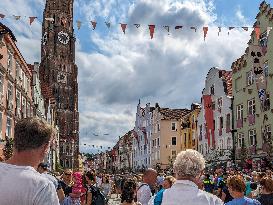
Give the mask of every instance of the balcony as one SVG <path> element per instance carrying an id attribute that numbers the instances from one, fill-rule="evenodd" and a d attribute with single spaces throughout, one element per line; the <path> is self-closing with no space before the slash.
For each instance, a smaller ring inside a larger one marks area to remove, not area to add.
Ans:
<path id="1" fill-rule="evenodd" d="M 243 119 L 238 119 L 236 122 L 237 127 L 236 125 L 237 128 L 242 128 L 243 126 Z"/>
<path id="2" fill-rule="evenodd" d="M 248 115 L 248 119 L 249 125 L 254 125 L 255 123 L 255 116 L 253 113 L 252 115 Z"/>

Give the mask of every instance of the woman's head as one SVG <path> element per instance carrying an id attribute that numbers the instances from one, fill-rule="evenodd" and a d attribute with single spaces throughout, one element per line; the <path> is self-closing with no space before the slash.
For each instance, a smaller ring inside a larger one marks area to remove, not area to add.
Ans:
<path id="1" fill-rule="evenodd" d="M 95 184 L 96 182 L 96 178 L 95 174 L 91 172 L 87 172 L 85 175 L 85 179 L 88 184 Z"/>
<path id="2" fill-rule="evenodd" d="M 242 194 L 244 193 L 246 189 L 246 185 L 244 181 L 241 176 L 237 175 L 233 176 L 230 176 L 227 181 L 227 183 L 228 189 L 231 195 L 234 196 L 234 194 Z"/>
<path id="3" fill-rule="evenodd" d="M 174 183 L 175 182 L 175 178 L 171 176 L 167 176 L 164 180 L 162 186 L 163 184 L 163 188 L 166 189 L 170 188 Z"/>
<path id="4" fill-rule="evenodd" d="M 65 169 L 63 175 L 64 176 L 62 176 L 64 181 L 70 181 L 71 183 L 72 179 L 72 170 L 70 169 Z"/>
<path id="5" fill-rule="evenodd" d="M 273 179 L 269 177 L 265 177 L 261 179 L 260 183 L 262 190 L 263 194 L 264 193 L 270 194 L 273 193 Z"/>
<path id="6" fill-rule="evenodd" d="M 136 193 L 136 181 L 132 179 L 127 179 L 124 184 L 122 191 L 121 198 L 121 203 L 125 202 L 130 203 L 132 203 L 134 200 Z"/>

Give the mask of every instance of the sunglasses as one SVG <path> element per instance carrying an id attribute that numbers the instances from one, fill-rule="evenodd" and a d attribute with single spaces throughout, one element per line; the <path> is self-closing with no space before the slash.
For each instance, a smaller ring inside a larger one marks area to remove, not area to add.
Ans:
<path id="1" fill-rule="evenodd" d="M 70 173 L 65 173 L 65 175 L 69 176 L 73 175 Z"/>

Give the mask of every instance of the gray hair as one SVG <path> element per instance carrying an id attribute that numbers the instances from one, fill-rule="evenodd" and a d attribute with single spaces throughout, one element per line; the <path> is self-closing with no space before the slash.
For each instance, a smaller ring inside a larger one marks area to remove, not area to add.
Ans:
<path id="1" fill-rule="evenodd" d="M 205 161 L 202 155 L 197 151 L 190 149 L 185 150 L 187 151 L 182 151 L 178 154 L 174 163 L 174 170 L 177 175 L 178 178 L 192 177 L 196 178 L 197 176 L 201 174 L 201 173 L 205 168 Z"/>

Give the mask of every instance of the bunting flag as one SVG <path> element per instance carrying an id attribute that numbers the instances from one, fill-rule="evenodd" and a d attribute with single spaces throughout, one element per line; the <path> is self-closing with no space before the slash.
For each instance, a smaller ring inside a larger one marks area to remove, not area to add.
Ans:
<path id="1" fill-rule="evenodd" d="M 92 145 L 93 149 L 95 146 L 96 145 Z"/>
<path id="2" fill-rule="evenodd" d="M 175 26 L 175 28 L 176 30 L 181 29 L 184 27 L 182 26 Z"/>
<path id="3" fill-rule="evenodd" d="M 203 27 L 204 35 L 204 42 L 205 40 L 205 39 L 207 35 L 208 31 L 208 27 Z"/>
<path id="4" fill-rule="evenodd" d="M 15 20 L 18 20 L 22 17 L 20 16 L 16 16 L 14 15 Z"/>
<path id="5" fill-rule="evenodd" d="M 248 27 L 242 27 L 243 30 L 248 31 Z"/>
<path id="6" fill-rule="evenodd" d="M 122 24 L 121 22 L 121 28 L 124 34 L 125 34 L 126 28 L 127 28 L 127 24 Z"/>
<path id="7" fill-rule="evenodd" d="M 96 29 L 97 23 L 98 22 L 92 21 L 91 22 L 91 23 L 94 31 Z"/>
<path id="8" fill-rule="evenodd" d="M 137 27 L 135 28 L 139 28 L 140 26 L 140 24 L 133 24 Z"/>
<path id="9" fill-rule="evenodd" d="M 80 30 L 82 23 L 82 22 L 78 20 L 77 22 L 77 26 L 78 30 Z"/>
<path id="10" fill-rule="evenodd" d="M 54 18 L 45 18 L 46 21 L 54 22 Z"/>
<path id="11" fill-rule="evenodd" d="M 267 38 L 269 36 L 270 32 L 272 29 L 272 27 L 267 27 Z"/>
<path id="12" fill-rule="evenodd" d="M 229 27 L 229 31 L 230 31 L 236 27 Z M 230 33 L 231 32 L 228 32 L 228 36 Z"/>
<path id="13" fill-rule="evenodd" d="M 29 17 L 30 26 L 32 24 L 37 17 Z"/>
<path id="14" fill-rule="evenodd" d="M 260 27 L 256 27 L 254 28 L 257 40 L 261 39 L 260 38 Z"/>
<path id="15" fill-rule="evenodd" d="M 168 34 L 170 30 L 170 26 L 162 26 L 167 30 Z"/>
<path id="16" fill-rule="evenodd" d="M 155 29 L 155 25 L 149 25 L 150 35 L 151 39 L 153 39 L 153 37 Z"/>
<path id="17" fill-rule="evenodd" d="M 6 17 L 5 16 L 4 14 L 0 14 L 0 18 L 2 19 Z"/>
<path id="18" fill-rule="evenodd" d="M 110 22 L 105 22 L 106 25 L 109 29 L 111 25 Z"/>
<path id="19" fill-rule="evenodd" d="M 191 27 L 189 28 L 196 31 L 194 32 L 197 32 L 197 28 L 195 27 Z"/>
<path id="20" fill-rule="evenodd" d="M 218 27 L 218 35 L 219 37 L 221 30 L 222 32 L 222 28 L 220 27 Z"/>

